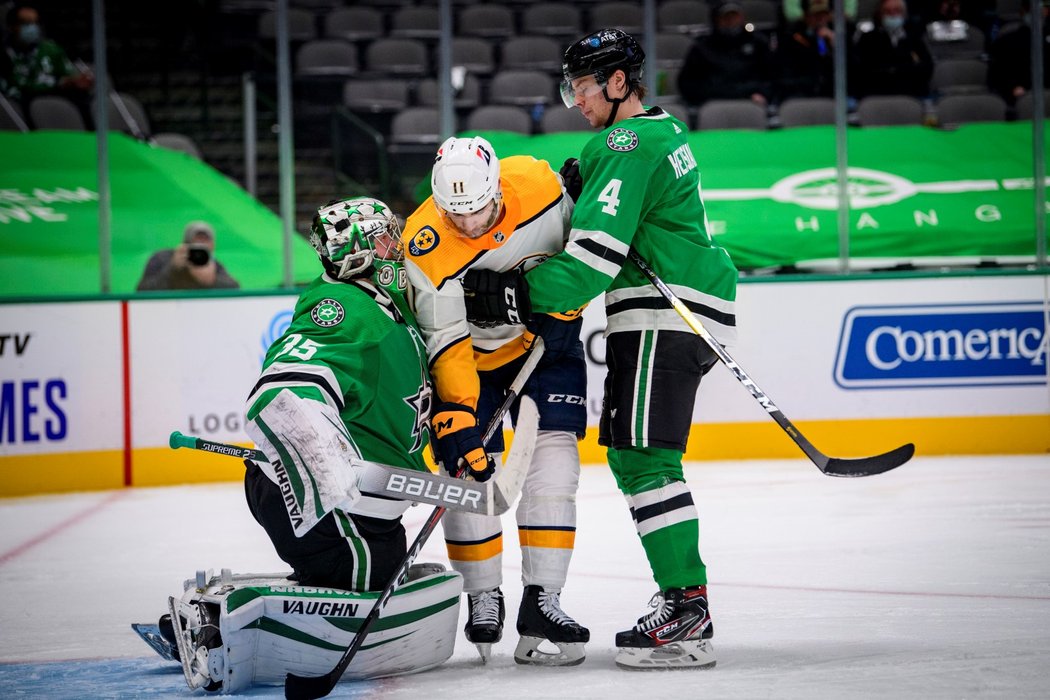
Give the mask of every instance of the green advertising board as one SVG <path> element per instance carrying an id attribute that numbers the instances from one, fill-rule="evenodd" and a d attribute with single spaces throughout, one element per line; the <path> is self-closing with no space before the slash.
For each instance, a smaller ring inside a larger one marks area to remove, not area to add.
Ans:
<path id="1" fill-rule="evenodd" d="M 872 262 L 1025 258 L 1034 259 L 1036 249 L 1031 122 L 964 125 L 954 130 L 914 127 L 850 128 L 848 139 L 850 208 L 849 256 L 859 266 Z M 688 137 L 700 168 L 710 230 L 742 269 L 768 268 L 833 260 L 839 256 L 838 207 L 834 126 L 816 126 L 767 131 L 696 131 Z M 549 161 L 556 170 L 567 157 L 578 155 L 590 132 L 577 132 L 538 136 L 485 132 L 500 157 L 524 153 Z"/>
<path id="2" fill-rule="evenodd" d="M 109 140 L 111 208 L 111 293 L 133 292 L 151 253 L 180 244 L 186 223 L 195 220 L 205 220 L 216 230 L 216 257 L 244 289 L 274 289 L 283 283 L 283 245 L 281 220 L 220 172 L 183 153 L 156 148 L 113 132 Z M 0 296 L 30 296 L 97 293 L 101 291 L 96 139 L 94 133 L 45 131 L 26 133 L 0 131 Z M 293 282 L 302 284 L 321 272 L 314 251 L 302 237 L 293 235 Z"/>

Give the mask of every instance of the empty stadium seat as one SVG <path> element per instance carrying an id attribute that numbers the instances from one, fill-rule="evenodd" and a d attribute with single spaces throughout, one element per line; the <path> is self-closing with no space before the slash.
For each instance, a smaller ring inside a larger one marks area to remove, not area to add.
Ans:
<path id="1" fill-rule="evenodd" d="M 769 127 L 765 108 L 749 100 L 712 100 L 701 106 L 698 112 L 696 129 L 701 130 L 724 129 L 740 129 L 765 130 Z"/>

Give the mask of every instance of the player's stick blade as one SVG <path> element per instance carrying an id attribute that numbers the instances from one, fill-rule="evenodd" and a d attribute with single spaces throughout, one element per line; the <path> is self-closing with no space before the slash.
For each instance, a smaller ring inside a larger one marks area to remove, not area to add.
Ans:
<path id="1" fill-rule="evenodd" d="M 914 444 L 908 443 L 889 452 L 871 457 L 851 459 L 830 458 L 824 466 L 820 467 L 822 472 L 830 476 L 843 477 L 864 477 L 883 473 L 899 467 L 911 459 L 915 450 Z"/>
<path id="2" fill-rule="evenodd" d="M 330 678 L 330 674 L 316 677 L 304 677 L 290 673 L 286 676 L 285 685 L 285 699 L 290 700 L 315 700 L 326 696 L 331 692 L 335 685 Z"/>

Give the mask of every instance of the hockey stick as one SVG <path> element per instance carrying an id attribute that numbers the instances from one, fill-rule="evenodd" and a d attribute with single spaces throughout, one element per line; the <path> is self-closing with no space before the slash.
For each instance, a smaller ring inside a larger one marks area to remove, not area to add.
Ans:
<path id="1" fill-rule="evenodd" d="M 433 532 L 447 509 L 439 505 L 430 515 L 404 557 L 399 567 L 378 597 L 373 607 L 361 624 L 352 642 L 331 672 L 321 676 L 306 677 L 288 673 L 285 684 L 285 697 L 289 700 L 313 700 L 329 695 L 354 658 L 387 601 Z M 504 417 L 539 361 L 544 351 L 542 339 L 538 338 L 524 364 L 507 391 L 507 396 L 488 424 L 482 439 L 486 445 L 501 427 Z M 514 454 L 520 434 L 515 437 L 508 459 L 522 459 L 527 463 L 529 459 Z M 462 477 L 466 469 L 461 467 L 456 477 Z M 519 412 L 519 426 L 522 417 Z"/>
<path id="2" fill-rule="evenodd" d="M 829 457 L 816 448 L 777 407 L 770 398 L 733 359 L 717 339 L 710 334 L 700 321 L 656 274 L 646 261 L 632 249 L 627 255 L 666 299 L 692 330 L 705 341 L 738 380 L 824 474 L 839 477 L 858 477 L 879 474 L 901 466 L 914 455 L 914 444 L 908 443 L 888 452 L 870 457 L 851 459 Z"/>
<path id="3" fill-rule="evenodd" d="M 505 465 L 499 476 L 482 484 L 464 481 L 440 473 L 436 474 L 364 460 L 355 460 L 354 464 L 359 469 L 358 486 L 363 494 L 446 507 L 456 511 L 487 515 L 500 515 L 508 510 L 520 491 L 521 483 L 509 465 Z M 175 430 L 169 437 L 169 445 L 173 450 L 182 447 L 267 463 L 267 456 L 262 451 L 185 435 Z"/>

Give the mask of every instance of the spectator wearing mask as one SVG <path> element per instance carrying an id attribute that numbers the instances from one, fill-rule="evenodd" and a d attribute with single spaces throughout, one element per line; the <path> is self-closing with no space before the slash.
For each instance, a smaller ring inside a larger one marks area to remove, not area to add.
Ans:
<path id="1" fill-rule="evenodd" d="M 745 28 L 747 23 L 742 6 L 735 2 L 726 2 L 713 9 L 713 34 L 697 38 L 687 55 L 678 79 L 679 92 L 688 103 L 698 105 L 713 99 L 749 99 L 764 107 L 772 96 L 772 62 L 768 37 Z"/>
<path id="2" fill-rule="evenodd" d="M 831 5 L 828 0 L 802 0 L 803 18 L 789 27 L 784 38 L 780 41 L 776 59 L 780 70 L 777 82 L 777 90 L 780 101 L 794 97 L 831 97 L 834 93 L 834 33 L 831 26 L 832 20 Z"/>
<path id="3" fill-rule="evenodd" d="M 902 94 L 922 98 L 929 94 L 933 65 L 933 60 L 924 39 L 921 26 L 910 22 L 907 7 L 904 0 L 881 0 L 874 16 L 875 29 L 860 36 L 855 46 L 854 65 L 850 76 L 853 80 L 851 93 L 859 98 L 871 95 L 891 95 Z"/>
<path id="4" fill-rule="evenodd" d="M 25 109 L 33 98 L 43 95 L 59 94 L 73 100 L 83 112 L 89 112 L 90 94 L 95 79 L 91 73 L 77 70 L 63 49 L 45 36 L 38 12 L 34 7 L 27 5 L 16 5 L 8 11 L 6 19 L 8 37 L 4 51 L 6 55 L 2 62 L 3 73 L 0 77 L 0 87 L 9 99 L 20 102 Z"/>
<path id="5" fill-rule="evenodd" d="M 148 260 L 141 279 L 137 286 L 138 291 L 238 288 L 238 284 L 214 257 L 215 233 L 211 226 L 202 221 L 192 221 L 185 227 L 183 243 L 173 249 L 162 250 L 155 253 Z"/>

